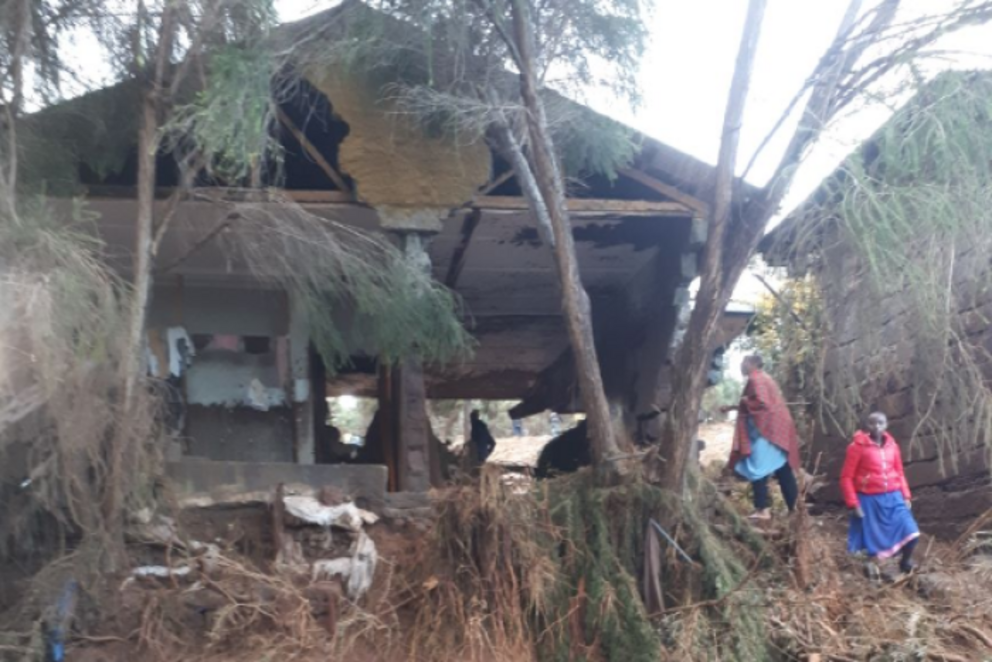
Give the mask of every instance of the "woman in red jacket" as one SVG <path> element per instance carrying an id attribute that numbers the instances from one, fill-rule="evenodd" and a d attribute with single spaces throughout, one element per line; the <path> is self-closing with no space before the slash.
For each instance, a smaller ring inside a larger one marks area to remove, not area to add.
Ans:
<path id="1" fill-rule="evenodd" d="M 892 436 L 886 432 L 887 418 L 883 413 L 873 413 L 868 418 L 867 431 L 857 431 L 848 447 L 840 481 L 846 505 L 852 510 L 849 529 L 848 550 L 853 553 L 864 551 L 873 559 L 885 560 L 901 552 L 900 570 L 910 572 L 913 567 L 911 558 L 919 537 L 919 530 L 911 511 L 911 494 L 904 474 L 900 449 Z"/>

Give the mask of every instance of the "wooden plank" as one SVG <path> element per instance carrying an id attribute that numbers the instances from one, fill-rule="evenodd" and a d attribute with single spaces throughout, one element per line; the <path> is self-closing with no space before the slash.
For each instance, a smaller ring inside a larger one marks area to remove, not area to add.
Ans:
<path id="1" fill-rule="evenodd" d="M 217 202 L 277 202 L 283 199 L 288 199 L 300 204 L 343 204 L 358 205 L 353 195 L 347 191 L 327 190 L 319 190 L 254 189 L 230 187 L 196 187 L 187 192 L 185 200 L 199 200 Z M 136 196 L 136 188 L 126 186 L 98 186 L 87 186 L 87 199 L 96 201 L 103 200 L 133 200 Z M 155 193 L 156 199 L 167 199 L 175 192 L 175 187 L 157 187 Z"/>
<path id="2" fill-rule="evenodd" d="M 328 177 L 339 190 L 350 194 L 350 188 L 338 172 L 326 159 L 288 115 L 281 108 L 277 110 L 277 115 L 280 122 L 293 136 L 300 145 Z"/>
<path id="3" fill-rule="evenodd" d="M 647 213 L 658 216 L 672 216 L 685 217 L 694 215 L 694 210 L 680 202 L 655 201 L 570 198 L 567 202 L 569 212 L 591 212 L 620 214 L 635 213 Z M 513 211 L 529 209 L 529 205 L 523 197 L 510 196 L 478 196 L 472 206 L 484 210 L 502 210 Z"/>
<path id="4" fill-rule="evenodd" d="M 448 288 L 454 289 L 465 265 L 467 251 L 471 242 L 472 237 L 481 220 L 482 214 L 481 210 L 475 209 L 467 215 L 463 222 L 461 234 L 461 238 L 452 255 L 451 262 L 445 279 L 445 283 Z"/>
<path id="5" fill-rule="evenodd" d="M 286 198 L 302 205 L 344 205 L 368 207 L 356 201 L 353 195 L 345 191 L 322 190 L 251 189 L 227 187 L 198 187 L 190 190 L 185 199 L 219 202 L 278 202 Z M 569 211 L 578 214 L 667 216 L 684 218 L 697 216 L 696 212 L 682 202 L 572 198 L 567 201 Z M 524 197 L 510 196 L 483 196 L 475 198 L 467 207 L 474 209 L 497 211 L 525 211 L 530 208 Z M 91 200 L 133 200 L 135 196 L 135 187 L 91 186 L 87 198 Z M 175 190 L 170 187 L 156 188 L 156 198 L 167 199 Z"/>
<path id="6" fill-rule="evenodd" d="M 397 467 L 397 455 L 395 430 L 396 414 L 394 404 L 393 375 L 393 369 L 385 366 L 379 366 L 378 389 L 379 422 L 380 426 L 379 433 L 388 474 L 387 487 L 387 492 L 397 492 L 399 488 L 399 479 Z"/>
<path id="7" fill-rule="evenodd" d="M 352 193 L 344 191 L 316 190 L 279 190 L 277 195 L 288 198 L 299 204 L 347 204 L 365 207 L 366 205 L 358 203 Z"/>
<path id="8" fill-rule="evenodd" d="M 704 217 L 709 217 L 709 205 L 696 197 L 685 193 L 676 187 L 661 181 L 640 170 L 632 168 L 617 168 L 618 174 L 633 180 L 663 195 L 681 203 L 694 210 Z"/>

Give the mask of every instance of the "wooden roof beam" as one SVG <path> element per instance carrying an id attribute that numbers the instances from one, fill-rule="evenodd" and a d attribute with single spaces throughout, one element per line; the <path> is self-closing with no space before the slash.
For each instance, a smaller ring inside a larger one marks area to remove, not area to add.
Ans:
<path id="1" fill-rule="evenodd" d="M 665 216 L 691 217 L 696 215 L 695 210 L 682 202 L 629 200 L 603 199 L 569 198 L 567 204 L 569 212 L 593 212 L 622 214 L 627 213 L 641 213 Z M 526 198 L 513 196 L 478 196 L 471 205 L 475 208 L 497 211 L 501 210 L 514 211 L 530 209 Z"/>
<path id="2" fill-rule="evenodd" d="M 184 199 L 193 201 L 275 203 L 288 199 L 302 205 L 315 206 L 332 206 L 341 205 L 357 207 L 368 207 L 358 201 L 348 192 L 333 190 L 258 189 L 226 187 L 197 187 L 190 190 Z M 690 218 L 698 216 L 695 210 L 682 202 L 603 199 L 571 198 L 566 201 L 571 213 L 659 216 Z M 515 196 L 490 196 L 482 195 L 477 197 L 466 207 L 483 211 L 506 212 L 526 211 L 530 208 L 526 198 Z M 89 186 L 87 197 L 91 200 L 126 200 L 135 198 L 135 187 L 99 186 Z M 170 187 L 158 187 L 155 194 L 158 199 L 166 198 L 176 190 Z"/>
<path id="3" fill-rule="evenodd" d="M 494 190 L 515 176 L 515 172 L 513 170 L 509 170 L 494 178 L 490 182 L 485 185 L 478 191 L 478 195 L 487 195 Z"/>
<path id="4" fill-rule="evenodd" d="M 676 187 L 661 181 L 638 169 L 624 167 L 617 170 L 618 174 L 633 180 L 663 195 L 681 203 L 693 210 L 699 215 L 708 218 L 709 210 L 709 205 L 705 202 L 694 196 L 685 193 Z"/>
<path id="5" fill-rule="evenodd" d="M 346 183 L 341 175 L 326 159 L 307 137 L 304 133 L 280 107 L 277 111 L 277 116 L 280 122 L 293 136 L 300 145 L 328 177 L 339 190 L 351 194 L 350 188 Z"/>

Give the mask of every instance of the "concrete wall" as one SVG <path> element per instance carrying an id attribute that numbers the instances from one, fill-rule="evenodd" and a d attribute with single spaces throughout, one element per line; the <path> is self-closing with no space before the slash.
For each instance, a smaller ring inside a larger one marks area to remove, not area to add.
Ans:
<path id="1" fill-rule="evenodd" d="M 286 463 L 265 463 L 189 459 L 168 464 L 167 471 L 182 499 L 219 502 L 243 500 L 247 496 L 256 495 L 260 498 L 269 498 L 279 483 L 289 486 L 301 485 L 317 490 L 326 486 L 336 487 L 352 498 L 370 506 L 379 507 L 385 502 L 386 470 L 385 466 L 365 465 L 313 465 L 305 466 Z"/>
<path id="2" fill-rule="evenodd" d="M 294 462 L 292 410 L 288 407 L 274 408 L 264 412 L 245 407 L 233 408 L 190 405 L 187 412 L 188 456 L 214 460 L 256 462 Z"/>
<path id="3" fill-rule="evenodd" d="M 297 424 L 292 406 L 294 386 L 290 346 L 290 309 L 287 297 L 283 292 L 244 289 L 166 286 L 155 290 L 149 324 L 153 328 L 181 326 L 195 339 L 220 334 L 241 337 L 268 338 L 268 351 L 252 353 L 239 349 L 200 346 L 183 378 L 187 406 L 186 455 L 202 458 L 263 462 L 291 462 L 296 458 L 295 441 Z M 298 337 L 305 357 L 307 339 L 305 335 Z M 303 389 L 303 397 L 309 398 L 308 389 Z"/>
<path id="4" fill-rule="evenodd" d="M 149 318 L 149 327 L 183 326 L 191 334 L 234 334 L 252 336 L 279 336 L 289 334 L 289 301 L 285 293 L 280 291 L 242 288 L 200 287 L 181 286 L 174 284 L 165 284 L 155 288 Z"/>
<path id="5" fill-rule="evenodd" d="M 253 354 L 208 349 L 199 351 L 186 375 L 188 404 L 209 407 L 219 407 L 232 408 L 248 406 L 254 401 L 260 406 L 283 407 L 288 406 L 287 387 L 284 378 L 280 376 L 276 351 L 264 354 Z"/>

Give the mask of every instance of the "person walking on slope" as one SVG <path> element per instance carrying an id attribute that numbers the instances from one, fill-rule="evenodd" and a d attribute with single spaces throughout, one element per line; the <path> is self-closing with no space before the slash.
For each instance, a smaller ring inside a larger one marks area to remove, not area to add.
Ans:
<path id="1" fill-rule="evenodd" d="M 728 468 L 752 483 L 754 511 L 748 518 L 754 520 L 769 520 L 771 516 L 768 489 L 768 477 L 774 474 L 780 485 L 788 510 L 793 512 L 798 496 L 798 489 L 795 472 L 799 467 L 798 437 L 795 425 L 778 385 L 763 369 L 763 359 L 756 354 L 744 358 L 741 368 L 742 375 L 747 379 L 739 405 L 734 438 Z M 724 411 L 731 411 L 734 407 L 724 407 Z"/>
<path id="2" fill-rule="evenodd" d="M 900 570 L 906 574 L 913 569 L 912 555 L 919 538 L 919 528 L 911 512 L 911 493 L 904 474 L 900 448 L 887 429 L 887 418 L 884 413 L 874 412 L 868 418 L 866 431 L 857 431 L 848 447 L 840 481 L 845 502 L 851 513 L 848 538 L 848 549 L 850 553 L 866 552 L 870 559 L 866 572 L 875 579 L 879 573 L 874 561 L 888 559 L 901 552 Z"/>

